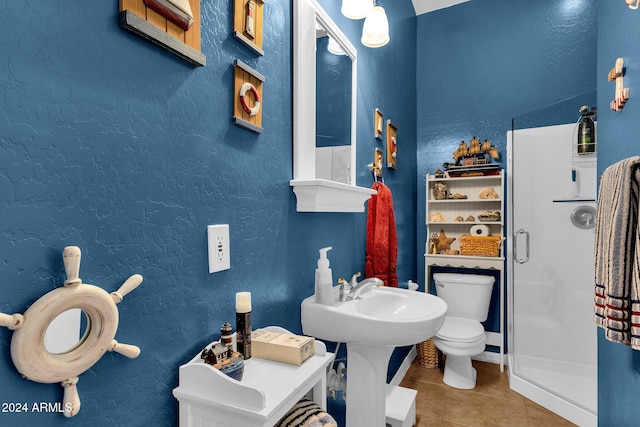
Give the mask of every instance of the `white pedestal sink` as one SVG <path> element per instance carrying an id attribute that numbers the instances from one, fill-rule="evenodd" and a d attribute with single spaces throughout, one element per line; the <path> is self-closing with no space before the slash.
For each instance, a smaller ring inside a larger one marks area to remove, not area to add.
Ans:
<path id="1" fill-rule="evenodd" d="M 304 300 L 301 305 L 303 333 L 327 341 L 347 343 L 348 355 L 346 427 L 385 427 L 385 390 L 387 370 L 389 359 L 395 347 L 411 345 L 424 341 L 433 336 L 443 324 L 447 308 L 446 303 L 436 296 L 416 291 L 386 287 L 365 289 L 355 301 L 338 302 L 338 288 L 334 287 L 334 306 L 317 304 L 314 295 Z"/>

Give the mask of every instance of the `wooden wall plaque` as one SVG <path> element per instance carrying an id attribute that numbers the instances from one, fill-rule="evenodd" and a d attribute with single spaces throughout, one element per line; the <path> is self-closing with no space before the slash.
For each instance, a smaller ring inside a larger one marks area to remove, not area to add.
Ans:
<path id="1" fill-rule="evenodd" d="M 254 132 L 259 133 L 263 133 L 262 120 L 263 103 L 262 99 L 265 77 L 258 72 L 239 60 L 235 60 L 234 65 L 233 123 L 246 128 Z"/>
<path id="2" fill-rule="evenodd" d="M 168 51 L 190 63 L 197 66 L 206 66 L 206 58 L 201 52 L 200 0 L 189 0 L 190 5 L 194 20 L 193 24 L 189 29 L 185 30 L 145 5 L 144 0 L 119 0 L 119 20 L 120 27 Z"/>

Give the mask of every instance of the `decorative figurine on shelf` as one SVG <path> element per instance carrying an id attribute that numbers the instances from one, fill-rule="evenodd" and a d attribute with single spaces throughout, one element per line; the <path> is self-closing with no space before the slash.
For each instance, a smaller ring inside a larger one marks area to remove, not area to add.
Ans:
<path id="1" fill-rule="evenodd" d="M 462 141 L 452 155 L 456 166 L 466 166 L 485 165 L 490 164 L 492 160 L 499 160 L 499 153 L 497 147 L 493 146 L 490 141 L 486 139 L 481 143 L 479 139 L 475 136 L 470 140 L 469 146 L 467 146 L 466 142 Z M 444 164 L 446 169 L 448 164 Z"/>
<path id="2" fill-rule="evenodd" d="M 440 182 L 436 182 L 434 185 L 433 192 L 433 196 L 435 200 L 444 200 L 448 199 L 449 195 L 449 191 L 448 186 L 444 183 Z"/>
<path id="3" fill-rule="evenodd" d="M 499 197 L 497 193 L 494 188 L 488 187 L 484 189 L 478 195 L 479 199 L 498 199 Z"/>
<path id="4" fill-rule="evenodd" d="M 429 220 L 431 222 L 445 222 L 448 220 L 439 212 L 435 212 L 430 215 Z"/>
<path id="5" fill-rule="evenodd" d="M 441 231 L 437 238 L 435 243 L 436 247 L 436 250 L 438 254 L 448 253 L 451 249 L 450 248 L 451 244 L 457 239 L 455 238 L 450 238 L 446 236 L 443 230 L 441 230 Z"/>
<path id="6" fill-rule="evenodd" d="M 475 218 L 471 215 L 470 214 L 467 218 L 463 218 L 460 214 L 460 216 L 457 216 L 454 220 L 454 222 L 475 222 Z"/>
<path id="7" fill-rule="evenodd" d="M 204 349 L 201 354 L 201 359 L 206 363 L 221 371 L 221 372 L 230 377 L 239 381 L 242 380 L 244 368 L 244 357 L 239 353 L 233 351 L 231 347 L 216 342 Z"/>
<path id="8" fill-rule="evenodd" d="M 501 221 L 501 212 L 499 211 L 495 211 L 487 210 L 477 215 L 478 216 L 478 220 L 488 222 Z"/>
<path id="9" fill-rule="evenodd" d="M 212 366 L 228 376 L 239 381 L 242 380 L 244 368 L 244 356 L 238 352 L 234 352 L 233 349 L 231 326 L 227 321 L 221 326 L 221 341 L 212 343 L 210 346 L 205 347 L 201 353 L 201 358 L 204 362 Z"/>
<path id="10" fill-rule="evenodd" d="M 430 239 L 430 244 L 429 253 L 432 254 L 438 254 L 436 245 L 438 238 L 438 234 L 436 233 L 432 233 Z"/>

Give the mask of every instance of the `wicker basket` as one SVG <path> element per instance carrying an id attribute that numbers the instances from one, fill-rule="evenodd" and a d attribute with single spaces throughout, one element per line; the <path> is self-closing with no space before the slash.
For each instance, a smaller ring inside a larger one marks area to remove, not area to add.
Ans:
<path id="1" fill-rule="evenodd" d="M 474 256 L 482 256 L 495 257 L 499 256 L 501 244 L 504 238 L 499 236 L 483 236 L 461 235 L 459 236 L 460 242 L 460 251 L 461 255 Z"/>
<path id="2" fill-rule="evenodd" d="M 417 355 L 420 366 L 427 368 L 440 368 L 440 363 L 441 353 L 435 346 L 433 342 L 433 338 L 429 338 L 429 339 L 420 343 L 416 344 Z"/>

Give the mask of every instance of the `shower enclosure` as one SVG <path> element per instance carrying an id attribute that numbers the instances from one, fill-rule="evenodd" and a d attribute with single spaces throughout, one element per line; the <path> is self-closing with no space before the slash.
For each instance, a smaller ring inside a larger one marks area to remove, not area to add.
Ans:
<path id="1" fill-rule="evenodd" d="M 507 184 L 509 205 L 507 251 L 508 314 L 507 318 L 509 378 L 511 389 L 581 426 L 597 426 L 597 337 L 593 317 L 594 273 L 594 241 L 596 182 L 596 153 L 577 154 L 577 123 L 572 124 L 513 130 L 507 134 Z"/>

